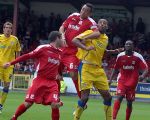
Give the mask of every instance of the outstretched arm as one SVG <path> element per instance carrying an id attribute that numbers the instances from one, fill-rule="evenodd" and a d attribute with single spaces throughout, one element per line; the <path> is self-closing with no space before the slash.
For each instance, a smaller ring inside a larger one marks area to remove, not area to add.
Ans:
<path id="1" fill-rule="evenodd" d="M 88 39 L 92 39 L 97 38 L 100 36 L 100 32 L 98 31 L 94 31 L 93 33 L 88 35 L 84 37 L 84 40 Z"/>
<path id="2" fill-rule="evenodd" d="M 110 77 L 109 81 L 109 85 L 111 85 L 113 79 L 116 73 L 117 74 L 119 71 L 117 69 L 113 69 L 111 74 Z"/>
<path id="3" fill-rule="evenodd" d="M 94 48 L 94 46 L 90 46 L 88 47 L 79 40 L 81 39 L 75 38 L 74 38 L 72 42 L 73 42 L 73 44 L 82 49 L 85 50 L 90 51 L 88 50 L 93 50 Z"/>
<path id="4" fill-rule="evenodd" d="M 30 53 L 26 54 L 25 54 L 16 58 L 15 60 L 4 64 L 3 67 L 6 68 L 19 62 L 20 62 L 24 61 L 33 57 Z"/>
<path id="5" fill-rule="evenodd" d="M 117 54 L 125 50 L 123 49 L 125 48 L 117 48 L 119 49 L 110 50 L 106 49 L 106 53 L 111 54 Z"/>

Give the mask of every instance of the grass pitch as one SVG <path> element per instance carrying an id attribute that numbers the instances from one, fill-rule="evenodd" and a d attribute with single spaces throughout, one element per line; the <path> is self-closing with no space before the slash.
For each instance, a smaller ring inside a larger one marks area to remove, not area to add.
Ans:
<path id="1" fill-rule="evenodd" d="M 10 120 L 11 116 L 12 116 L 16 109 L 24 100 L 25 93 L 23 92 L 10 92 L 8 96 L 8 98 L 5 104 L 2 114 L 0 114 L 0 120 Z M 34 104 L 32 107 L 21 116 L 20 116 L 18 120 L 51 120 L 51 109 L 49 106 L 45 106 L 39 105 Z M 81 120 L 105 120 L 102 101 L 101 99 L 95 99 L 91 98 L 88 103 L 88 109 L 85 110 L 81 118 Z M 73 120 L 73 116 L 72 114 L 77 104 L 77 97 L 71 96 L 62 96 L 61 98 L 64 103 L 64 106 L 60 108 L 60 113 L 61 115 L 60 120 Z M 149 120 L 150 118 L 150 103 L 136 102 L 134 102 L 133 106 L 133 110 L 131 118 L 131 120 Z M 126 103 L 127 102 L 123 101 L 118 116 L 118 120 L 125 120 L 126 107 Z"/>

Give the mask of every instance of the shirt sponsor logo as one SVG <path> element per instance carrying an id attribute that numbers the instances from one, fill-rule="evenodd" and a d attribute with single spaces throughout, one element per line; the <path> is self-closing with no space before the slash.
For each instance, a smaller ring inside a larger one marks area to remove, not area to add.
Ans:
<path id="1" fill-rule="evenodd" d="M 74 29 L 75 30 L 79 30 L 79 27 L 76 25 L 71 25 L 69 24 L 68 28 Z"/>
<path id="2" fill-rule="evenodd" d="M 82 21 L 79 21 L 79 25 L 82 25 Z"/>
<path id="3" fill-rule="evenodd" d="M 132 61 L 133 66 L 135 63 L 135 61 Z"/>
<path id="4" fill-rule="evenodd" d="M 123 69 L 126 70 L 134 70 L 134 66 L 127 66 L 129 65 L 125 66 L 124 64 Z"/>
<path id="5" fill-rule="evenodd" d="M 60 61 L 52 58 L 48 57 L 48 62 L 59 65 L 60 63 Z"/>

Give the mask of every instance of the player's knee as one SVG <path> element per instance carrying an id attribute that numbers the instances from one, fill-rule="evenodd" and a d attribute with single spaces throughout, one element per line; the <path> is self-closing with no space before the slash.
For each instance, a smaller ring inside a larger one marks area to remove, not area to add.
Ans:
<path id="1" fill-rule="evenodd" d="M 125 96 L 117 96 L 117 101 L 118 99 L 121 103 L 122 101 L 124 97 Z"/>
<path id="2" fill-rule="evenodd" d="M 109 99 L 104 99 L 104 103 L 103 101 L 104 105 L 111 106 L 112 101 L 112 97 L 107 98 Z"/>
<path id="3" fill-rule="evenodd" d="M 132 108 L 132 101 L 127 101 L 127 107 Z"/>
<path id="4" fill-rule="evenodd" d="M 81 99 L 82 101 L 86 103 L 88 101 L 89 97 L 87 96 L 83 96 Z"/>
<path id="5" fill-rule="evenodd" d="M 32 106 L 33 104 L 33 102 L 24 102 L 25 107 L 28 108 Z"/>
<path id="6" fill-rule="evenodd" d="M 4 87 L 3 90 L 3 92 L 8 93 L 9 92 L 9 88 L 8 87 Z"/>

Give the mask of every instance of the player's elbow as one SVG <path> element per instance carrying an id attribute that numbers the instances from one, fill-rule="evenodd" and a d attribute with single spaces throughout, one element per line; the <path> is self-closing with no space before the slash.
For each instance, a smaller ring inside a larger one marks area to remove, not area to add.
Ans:
<path id="1" fill-rule="evenodd" d="M 64 33 L 65 29 L 63 25 L 61 27 L 60 25 L 59 32 Z"/>
<path id="2" fill-rule="evenodd" d="M 75 37 L 72 41 L 73 44 L 76 45 L 78 41 L 77 37 L 76 39 Z"/>

